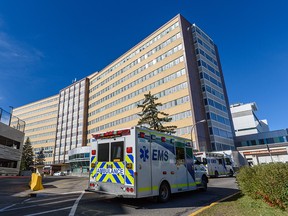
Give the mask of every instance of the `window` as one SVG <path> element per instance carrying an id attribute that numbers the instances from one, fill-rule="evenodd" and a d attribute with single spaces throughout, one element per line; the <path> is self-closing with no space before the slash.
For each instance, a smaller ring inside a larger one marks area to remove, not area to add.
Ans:
<path id="1" fill-rule="evenodd" d="M 176 147 L 176 164 L 179 165 L 184 164 L 185 160 L 185 153 L 184 148 L 178 147 Z"/>
<path id="2" fill-rule="evenodd" d="M 115 142 L 111 143 L 111 161 L 115 162 L 124 161 L 124 153 L 123 151 L 124 147 L 124 143 L 123 141 L 121 142 Z"/>
<path id="3" fill-rule="evenodd" d="M 108 162 L 109 160 L 109 143 L 102 143 L 104 144 L 99 144 L 98 147 L 98 161 L 103 162 Z"/>

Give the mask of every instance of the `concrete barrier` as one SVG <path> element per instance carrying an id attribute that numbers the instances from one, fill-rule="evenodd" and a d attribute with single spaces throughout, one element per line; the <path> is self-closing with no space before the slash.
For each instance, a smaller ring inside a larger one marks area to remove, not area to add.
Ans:
<path id="1" fill-rule="evenodd" d="M 45 189 L 44 188 L 42 184 L 42 177 L 39 175 L 35 173 L 32 173 L 31 178 L 31 180 L 29 184 L 30 185 L 30 189 L 34 191 Z"/>

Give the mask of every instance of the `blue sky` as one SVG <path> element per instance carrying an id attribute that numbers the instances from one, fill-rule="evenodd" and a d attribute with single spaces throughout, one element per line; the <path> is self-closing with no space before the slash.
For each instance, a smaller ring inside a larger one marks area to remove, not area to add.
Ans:
<path id="1" fill-rule="evenodd" d="M 80 79 L 96 71 L 100 70 L 176 15 L 180 13 L 192 23 L 196 23 L 201 28 L 211 37 L 218 46 L 230 103 L 247 102 L 256 102 L 259 109 L 257 113 L 260 119 L 267 119 L 271 130 L 288 128 L 288 102 L 286 98 L 288 74 L 288 0 L 273 1 L 243 0 L 239 1 L 217 0 L 175 0 L 115 1 L 87 0 L 83 1 L 45 0 L 39 1 L 35 0 L 19 1 L 1 0 L 0 5 L 0 106 L 9 112 L 9 106 L 18 107 L 57 94 L 59 90 L 69 85 L 74 78 Z"/>

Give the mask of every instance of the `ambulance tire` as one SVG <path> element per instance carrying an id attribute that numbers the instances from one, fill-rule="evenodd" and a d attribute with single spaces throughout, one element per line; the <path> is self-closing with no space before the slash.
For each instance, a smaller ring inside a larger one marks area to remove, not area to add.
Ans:
<path id="1" fill-rule="evenodd" d="M 207 191 L 208 180 L 207 176 L 203 175 L 201 181 L 201 186 L 200 190 L 204 192 Z"/>
<path id="2" fill-rule="evenodd" d="M 234 173 L 233 170 L 230 170 L 229 177 L 233 177 Z"/>
<path id="3" fill-rule="evenodd" d="M 171 192 L 169 184 L 165 181 L 161 183 L 159 190 L 158 202 L 163 203 L 167 202 L 170 198 L 171 194 Z"/>
<path id="4" fill-rule="evenodd" d="M 215 171 L 215 178 L 218 178 L 219 176 L 219 175 L 218 171 Z"/>

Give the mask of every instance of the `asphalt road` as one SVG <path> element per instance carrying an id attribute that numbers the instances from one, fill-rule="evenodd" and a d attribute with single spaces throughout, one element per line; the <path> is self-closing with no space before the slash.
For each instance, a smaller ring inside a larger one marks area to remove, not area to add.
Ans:
<path id="1" fill-rule="evenodd" d="M 235 178 L 224 178 L 210 179 L 207 192 L 202 192 L 198 191 L 181 193 L 172 196 L 171 200 L 167 203 L 158 203 L 152 199 L 122 199 L 111 196 L 85 192 L 84 191 L 87 185 L 87 178 L 50 177 L 43 179 L 43 184 L 45 189 L 37 192 L 30 191 L 28 187 L 29 182 L 28 178 L 0 178 L 0 215 L 34 215 L 51 215 L 55 216 L 74 215 L 163 215 L 167 216 L 171 215 L 175 216 L 188 215 L 202 207 L 206 206 L 224 197 L 231 195 L 238 191 Z"/>

